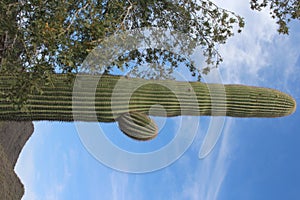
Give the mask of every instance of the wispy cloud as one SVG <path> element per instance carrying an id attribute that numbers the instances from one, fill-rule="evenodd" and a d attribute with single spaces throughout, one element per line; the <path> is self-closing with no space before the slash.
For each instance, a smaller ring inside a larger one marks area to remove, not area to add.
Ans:
<path id="1" fill-rule="evenodd" d="M 300 32 L 298 27 L 298 31 L 294 28 L 291 32 L 291 36 L 277 36 L 273 44 L 274 44 L 270 50 L 270 53 L 273 55 L 272 60 L 273 73 L 266 74 L 271 76 L 276 77 L 276 81 L 271 84 L 275 85 L 277 88 L 292 94 L 296 90 L 299 95 L 299 88 L 295 87 L 299 78 L 300 68 L 300 58 L 299 45 L 300 39 L 299 32 Z"/>
<path id="2" fill-rule="evenodd" d="M 228 159 L 229 153 L 234 143 L 230 137 L 234 121 L 233 119 L 229 119 L 225 125 L 223 134 L 222 138 L 217 146 L 214 150 L 214 152 L 204 159 L 198 162 L 197 167 L 194 173 L 187 178 L 184 184 L 182 193 L 180 194 L 181 198 L 179 199 L 202 200 L 213 200 L 217 199 L 223 183 L 225 177 L 230 163 Z"/>
<path id="3" fill-rule="evenodd" d="M 242 33 L 236 35 L 228 41 L 228 43 L 220 47 L 220 51 L 224 59 L 224 63 L 222 63 L 221 69 L 222 78 L 224 83 L 239 83 L 254 84 L 260 79 L 259 74 L 260 71 L 268 67 L 274 58 L 270 49 L 274 41 L 278 34 L 276 30 L 276 24 L 269 15 L 268 9 L 259 13 L 250 10 L 249 1 L 244 0 L 240 1 L 226 1 L 216 0 L 215 2 L 222 7 L 235 12 L 245 17 L 246 26 Z M 221 139 L 218 143 L 217 146 L 209 156 L 199 162 L 196 173 L 187 178 L 181 195 L 182 199 L 190 199 L 213 200 L 218 199 L 225 179 L 230 166 L 230 153 L 234 147 L 235 141 L 233 141 L 234 138 L 230 136 L 234 129 L 234 125 L 235 119 L 227 118 L 225 127 L 224 127 Z"/>
<path id="4" fill-rule="evenodd" d="M 128 187 L 129 175 L 127 174 L 114 171 L 113 171 L 110 176 L 112 191 L 112 200 L 121 200 L 132 199 L 128 197 L 129 193 L 127 192 Z"/>
<path id="5" fill-rule="evenodd" d="M 271 64 L 279 61 L 273 59 L 280 54 L 286 55 L 280 60 L 286 65 L 282 67 L 284 78 L 280 81 L 286 81 L 292 77 L 296 80 L 299 70 L 295 66 L 299 57 L 299 48 L 289 40 L 281 37 L 275 36 L 277 35 L 275 22 L 271 19 L 267 10 L 259 13 L 250 10 L 249 5 L 249 0 L 229 1 L 216 0 L 217 4 L 244 16 L 246 21 L 246 26 L 244 30 L 241 34 L 237 34 L 219 49 L 224 58 L 224 62 L 221 67 L 223 81 L 226 83 L 241 83 L 254 84 L 259 78 L 259 72 L 267 67 Z M 184 166 L 180 170 L 186 172 L 182 179 L 183 179 L 182 187 L 177 187 L 177 176 L 174 176 L 173 168 L 166 169 L 166 179 L 165 183 L 169 182 L 175 185 L 169 186 L 178 189 L 173 199 L 206 200 L 213 200 L 218 199 L 231 162 L 230 157 L 235 142 L 231 136 L 235 126 L 235 120 L 229 117 L 226 122 L 221 138 L 218 142 L 217 146 L 210 155 L 203 160 L 198 161 L 196 156 L 189 159 L 189 155 L 180 159 L 174 166 Z M 38 172 L 34 164 L 34 151 L 39 152 L 31 145 L 30 150 L 26 150 L 21 156 L 19 164 L 15 167 L 25 186 L 25 196 L 22 200 L 34 200 L 39 199 L 34 188 L 36 188 L 35 181 L 38 177 Z M 132 184 L 131 175 L 112 171 L 109 177 L 105 180 L 108 185 L 111 184 L 110 196 L 114 199 L 118 200 L 127 199 L 135 199 L 136 195 L 139 195 L 145 198 L 148 194 L 134 194 L 131 198 L 128 189 L 136 191 L 141 191 L 140 184 Z M 71 175 L 67 159 L 72 159 L 69 154 L 64 156 L 65 161 L 63 171 L 64 177 L 57 177 L 50 186 L 45 199 L 61 199 L 62 193 L 66 192 L 66 186 Z M 199 151 L 199 146 L 197 142 L 194 147 L 193 151 Z M 282 49 L 274 49 L 273 44 L 283 47 Z M 49 131 L 47 127 L 39 132 Z M 140 178 L 140 183 L 148 180 Z M 160 187 L 160 185 L 155 185 L 152 187 Z M 289 88 L 287 82 L 285 87 Z M 189 164 L 196 164 L 196 167 Z M 279 52 L 276 56 L 273 54 Z M 195 163 L 192 159 L 196 159 Z"/>
<path id="6" fill-rule="evenodd" d="M 47 139 L 47 135 L 53 135 L 54 125 L 48 122 L 40 122 L 34 123 L 35 129 L 33 134 L 22 151 L 16 166 L 16 170 L 21 179 L 24 184 L 25 188 L 25 192 L 23 200 L 32 200 L 47 199 L 52 200 L 65 199 L 61 197 L 63 197 L 66 192 L 66 187 L 68 184 L 71 176 L 70 163 L 78 159 L 73 155 L 72 150 L 61 152 L 59 147 L 60 142 L 53 146 L 51 146 L 51 150 L 46 147 L 49 146 L 44 143 L 48 142 Z M 51 151 L 54 155 L 58 155 L 60 156 L 47 157 Z M 44 156 L 44 162 L 40 162 Z M 56 166 L 53 169 L 52 166 Z"/>
<path id="7" fill-rule="evenodd" d="M 63 153 L 63 169 L 62 176 L 53 176 L 51 180 L 49 182 L 48 190 L 45 191 L 45 197 L 42 197 L 47 200 L 52 200 L 65 199 L 63 198 L 67 185 L 68 187 L 69 181 L 70 180 L 72 173 L 71 175 L 70 163 L 72 163 L 72 150 L 71 150 L 68 152 Z"/>
<path id="8" fill-rule="evenodd" d="M 23 200 L 38 200 L 37 196 L 35 192 L 35 179 L 37 174 L 36 171 L 34 163 L 34 152 L 31 148 L 27 148 L 22 150 L 22 152 L 15 167 L 16 172 L 20 178 L 22 183 L 23 183 L 25 189 L 25 193 L 22 199 Z"/>
<path id="9" fill-rule="evenodd" d="M 22 199 L 23 200 L 38 200 L 37 183 L 36 185 L 38 179 L 39 181 L 40 172 L 38 168 L 36 166 L 36 158 L 37 154 L 39 151 L 39 147 L 44 141 L 37 137 L 37 133 L 42 132 L 47 132 L 51 130 L 51 125 L 46 123 L 41 122 L 39 123 L 34 123 L 35 128 L 34 132 L 23 148 L 20 154 L 17 162 L 15 168 L 15 170 L 24 186 L 25 190 L 25 193 Z"/>
<path id="10" fill-rule="evenodd" d="M 277 34 L 275 21 L 271 18 L 267 9 L 260 12 L 252 11 L 248 0 L 234 1 L 226 1 L 216 0 L 217 4 L 240 15 L 245 18 L 245 27 L 241 34 L 237 34 L 227 42 L 227 44 L 221 46 L 220 51 L 224 59 L 221 68 L 223 69 L 222 74 L 224 82 L 235 83 L 240 83 L 246 81 L 250 83 L 256 82 L 258 78 L 258 73 L 262 68 L 267 67 L 271 59 L 271 55 L 269 49 L 269 45 L 271 45 L 274 40 L 274 38 Z M 247 75 L 247 79 L 241 76 L 241 72 Z"/>

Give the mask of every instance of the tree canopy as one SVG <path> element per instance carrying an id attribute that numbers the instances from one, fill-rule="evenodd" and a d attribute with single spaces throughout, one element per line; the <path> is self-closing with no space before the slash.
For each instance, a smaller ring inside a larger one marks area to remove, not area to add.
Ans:
<path id="1" fill-rule="evenodd" d="M 300 19 L 300 1 L 298 0 L 265 0 L 261 1 L 255 0 L 251 0 L 250 5 L 251 3 L 251 9 L 255 10 L 260 11 L 264 8 L 269 7 L 270 11 L 270 14 L 272 18 L 276 19 L 276 23 L 278 24 L 278 32 L 282 34 L 287 34 L 289 33 L 289 29 L 288 24 L 292 19 Z"/>
<path id="2" fill-rule="evenodd" d="M 199 1 L 183 0 L 171 1 L 167 0 L 159 1 L 152 0 L 148 1 L 144 0 L 140 1 L 122 1 L 118 0 L 106 1 L 81 0 L 49 1 L 40 0 L 20 1 L 6 0 L 1 5 L 1 10 L 2 16 L 11 16 L 5 20 L 1 20 L 1 24 L 3 28 L 0 35 L 5 35 L 9 34 L 11 39 L 16 38 L 25 49 L 19 48 L 21 52 L 14 52 L 18 55 L 21 55 L 22 67 L 29 71 L 38 72 L 51 72 L 55 69 L 59 69 L 62 73 L 71 72 L 77 72 L 81 64 L 90 51 L 100 44 L 103 39 L 119 32 L 145 27 L 161 27 L 182 32 L 188 34 L 196 45 L 202 45 L 208 65 L 218 65 L 222 58 L 217 51 L 216 44 L 225 43 L 228 38 L 233 35 L 234 31 L 233 27 L 236 25 L 240 28 L 244 26 L 243 19 L 239 16 L 231 12 L 218 7 L 210 1 Z M 3 70 L 7 64 L 10 71 L 16 67 L 20 67 L 20 65 L 11 65 L 10 62 L 3 61 L 1 64 Z M 131 53 L 129 59 L 136 59 L 137 54 Z M 138 56 L 150 57 L 150 50 L 145 54 Z M 16 49 L 16 47 L 7 48 L 6 51 Z M 196 67 L 190 69 L 195 73 L 197 72 Z M 9 56 L 7 52 L 7 56 L 3 55 L 5 59 Z M 151 54 L 156 54 L 153 49 Z"/>
<path id="3" fill-rule="evenodd" d="M 160 65 L 160 77 L 167 77 L 181 63 L 187 66 L 192 75 L 196 76 L 200 79 L 202 73 L 207 73 L 213 67 L 217 67 L 222 62 L 222 58 L 218 51 L 217 46 L 226 42 L 228 38 L 241 31 L 244 26 L 244 21 L 242 17 L 230 11 L 219 7 L 209 0 L 177 0 L 173 1 L 167 0 L 105 0 L 101 1 L 89 0 L 65 0 L 61 1 L 29 0 L 2 0 L 0 6 L 0 73 L 15 74 L 17 80 L 14 87 L 19 89 L 11 92 L 13 96 L 35 90 L 39 91 L 39 84 L 51 84 L 51 73 L 67 73 L 72 74 L 80 72 L 82 63 L 90 52 L 107 38 L 114 35 L 141 28 L 152 27 L 163 28 L 170 31 L 165 34 L 171 34 L 175 31 L 185 34 L 190 39 L 181 41 L 179 54 L 162 49 L 147 48 L 142 50 L 138 49 L 127 52 L 117 58 L 115 62 L 102 67 L 98 71 L 110 73 L 116 68 L 122 69 L 126 68 L 137 75 L 150 78 L 155 78 L 154 74 L 140 74 L 137 69 L 141 64 L 150 63 L 156 63 L 157 65 L 148 65 L 154 67 Z M 278 19 L 279 33 L 288 33 L 288 22 L 292 19 L 299 19 L 299 1 L 265 0 L 261 3 L 256 0 L 251 0 L 251 9 L 259 10 L 270 5 L 272 17 Z M 202 66 L 197 66 L 181 55 L 189 55 L 200 45 L 206 64 Z M 33 72 L 23 74 L 19 72 Z"/>

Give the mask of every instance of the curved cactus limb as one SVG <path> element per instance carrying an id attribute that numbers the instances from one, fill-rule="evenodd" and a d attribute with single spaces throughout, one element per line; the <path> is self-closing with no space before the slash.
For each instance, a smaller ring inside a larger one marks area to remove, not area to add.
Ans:
<path id="1" fill-rule="evenodd" d="M 120 130 L 128 136 L 134 139 L 143 141 L 152 139 L 157 136 L 158 132 L 158 128 L 156 124 L 148 115 L 141 113 L 136 112 L 132 112 L 130 113 L 126 113 L 121 115 L 117 120 Z"/>

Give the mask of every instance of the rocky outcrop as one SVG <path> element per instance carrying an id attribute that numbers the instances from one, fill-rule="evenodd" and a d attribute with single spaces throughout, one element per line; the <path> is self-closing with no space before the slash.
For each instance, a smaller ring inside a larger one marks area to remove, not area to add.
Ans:
<path id="1" fill-rule="evenodd" d="M 0 122 L 0 199 L 11 200 L 16 200 L 21 199 L 24 193 L 24 187 L 19 178 L 14 171 L 14 167 L 21 151 L 26 142 L 32 134 L 34 129 L 32 122 Z"/>

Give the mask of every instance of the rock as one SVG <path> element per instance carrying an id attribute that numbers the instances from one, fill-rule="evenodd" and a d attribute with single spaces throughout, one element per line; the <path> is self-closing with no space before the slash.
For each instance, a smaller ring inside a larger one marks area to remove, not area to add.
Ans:
<path id="1" fill-rule="evenodd" d="M 14 168 L 20 153 L 25 144 L 29 138 L 32 134 L 34 129 L 32 122 L 0 122 L 0 184 L 0 199 L 11 200 L 16 200 L 21 199 L 24 194 L 24 187 L 19 178 L 15 173 Z"/>

